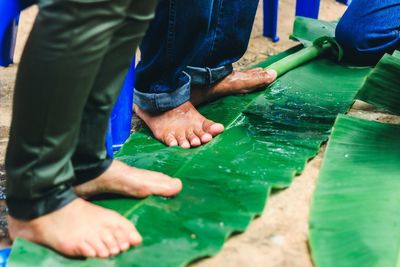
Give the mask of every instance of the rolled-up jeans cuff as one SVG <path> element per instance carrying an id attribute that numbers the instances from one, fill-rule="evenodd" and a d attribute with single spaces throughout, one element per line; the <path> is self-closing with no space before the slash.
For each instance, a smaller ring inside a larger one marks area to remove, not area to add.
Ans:
<path id="1" fill-rule="evenodd" d="M 10 216 L 16 219 L 25 221 L 34 219 L 38 217 L 43 216 L 57 210 L 62 208 L 77 198 L 77 197 L 71 185 L 61 185 L 56 189 L 42 198 L 34 199 L 15 198 L 11 197 L 6 199 L 7 204 Z"/>
<path id="2" fill-rule="evenodd" d="M 183 73 L 185 74 L 184 82 L 175 90 L 171 92 L 161 93 L 148 93 L 140 91 L 135 88 L 134 93 L 134 103 L 140 107 L 143 110 L 150 113 L 157 113 L 166 111 L 174 108 L 190 100 L 190 90 L 191 78 L 187 73 Z"/>
<path id="3" fill-rule="evenodd" d="M 209 87 L 221 80 L 233 72 L 233 68 L 232 64 L 228 64 L 223 66 L 214 68 L 202 67 L 198 67 L 190 66 L 186 67 L 185 71 L 190 75 L 191 79 L 191 84 L 194 85 Z"/>

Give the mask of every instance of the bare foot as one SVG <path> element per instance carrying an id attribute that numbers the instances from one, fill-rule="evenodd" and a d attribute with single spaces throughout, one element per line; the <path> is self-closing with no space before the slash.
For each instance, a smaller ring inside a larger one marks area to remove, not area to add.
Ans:
<path id="1" fill-rule="evenodd" d="M 95 257 L 106 258 L 117 254 L 141 243 L 142 238 L 131 222 L 114 211 L 108 210 L 92 204 L 81 199 L 76 199 L 64 207 L 51 213 L 29 221 L 20 221 L 9 216 L 8 220 L 10 237 L 14 239 L 18 237 L 47 246 L 65 255 L 75 257 Z"/>
<path id="2" fill-rule="evenodd" d="M 182 184 L 180 180 L 175 178 L 170 177 L 161 173 L 135 168 L 127 165 L 119 161 L 114 160 L 109 168 L 100 176 L 90 181 L 75 187 L 75 191 L 78 196 L 85 198 L 102 193 L 113 193 L 136 197 L 142 198 L 153 194 L 168 197 L 175 195 L 180 192 L 182 188 Z"/>
<path id="3" fill-rule="evenodd" d="M 252 69 L 233 72 L 221 81 L 209 88 L 192 88 L 190 102 L 187 102 L 173 109 L 160 114 L 154 115 L 145 112 L 135 105 L 135 112 L 147 125 L 157 139 L 169 146 L 180 146 L 184 148 L 196 147 L 211 141 L 213 137 L 223 132 L 225 126 L 207 119 L 199 113 L 193 105 L 198 105 L 225 95 L 248 93 L 273 82 L 277 76 L 275 70 L 265 70 L 262 68 L 256 68 Z"/>
<path id="4" fill-rule="evenodd" d="M 178 145 L 184 148 L 197 147 L 212 140 L 213 137 L 223 132 L 225 126 L 207 119 L 198 112 L 191 102 L 186 102 L 181 105 L 173 109 L 160 114 L 154 115 L 148 113 L 142 110 L 137 106 L 135 104 L 135 112 L 147 125 L 158 140 L 169 146 L 176 146 Z"/>
<path id="5" fill-rule="evenodd" d="M 219 82 L 213 86 L 209 88 L 193 88 L 191 91 L 191 97 L 190 101 L 196 106 L 204 103 L 205 102 L 213 100 L 222 96 L 238 94 L 243 94 L 251 92 L 256 90 L 271 83 L 276 79 L 277 75 L 276 70 L 271 70 L 260 68 L 251 69 L 240 71 L 234 71 L 229 75 Z"/>

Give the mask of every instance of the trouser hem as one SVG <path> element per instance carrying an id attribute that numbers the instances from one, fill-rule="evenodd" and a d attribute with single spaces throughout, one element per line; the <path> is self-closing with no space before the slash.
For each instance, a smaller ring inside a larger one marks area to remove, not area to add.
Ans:
<path id="1" fill-rule="evenodd" d="M 150 113 L 158 113 L 167 111 L 172 109 L 190 100 L 190 89 L 191 79 L 189 75 L 185 72 L 183 72 L 184 76 L 180 82 L 181 86 L 175 90 L 171 92 L 161 93 L 151 93 L 143 92 L 139 90 L 135 89 L 134 92 L 134 103 L 140 107 L 143 110 Z"/>
<path id="2" fill-rule="evenodd" d="M 72 184 L 75 186 L 85 183 L 96 178 L 102 174 L 109 168 L 112 163 L 113 159 L 109 158 L 108 158 L 104 160 L 100 163 L 100 164 L 94 167 L 82 169 L 83 170 L 75 170 L 75 176 L 76 178 L 74 183 Z"/>
<path id="3" fill-rule="evenodd" d="M 9 211 L 9 215 L 14 218 L 20 220 L 28 221 L 48 214 L 62 208 L 77 198 L 76 194 L 71 186 L 63 185 L 53 192 L 49 194 L 42 198 L 36 199 L 11 198 L 7 198 L 6 201 Z"/>
<path id="4" fill-rule="evenodd" d="M 187 72 L 191 78 L 191 83 L 192 85 L 203 86 L 207 88 L 213 85 L 223 79 L 227 76 L 232 73 L 233 69 L 232 64 L 228 64 L 223 66 L 213 68 L 205 67 L 198 67 L 190 66 L 186 67 L 185 73 L 186 72 Z"/>

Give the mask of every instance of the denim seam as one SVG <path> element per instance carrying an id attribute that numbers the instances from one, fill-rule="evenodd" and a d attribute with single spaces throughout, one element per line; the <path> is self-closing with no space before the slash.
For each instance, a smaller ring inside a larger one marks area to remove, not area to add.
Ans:
<path id="1" fill-rule="evenodd" d="M 218 32 L 221 25 L 221 20 L 222 20 L 224 15 L 223 12 L 223 1 L 225 0 L 221 0 L 220 3 L 220 5 L 218 7 L 218 14 L 214 32 L 213 33 L 212 43 L 210 47 L 209 57 L 211 58 L 214 53 L 218 35 Z"/>
<path id="2" fill-rule="evenodd" d="M 210 68 L 208 67 L 206 67 L 206 70 L 208 75 L 207 79 L 208 77 L 208 82 L 206 86 L 209 87 L 211 85 L 212 81 L 212 72 Z"/>
<path id="3" fill-rule="evenodd" d="M 169 9 L 168 29 L 167 38 L 167 48 L 166 46 L 167 54 L 166 52 L 167 60 L 167 64 L 171 66 L 172 66 L 173 59 L 174 57 L 173 52 L 175 36 L 175 32 L 174 30 L 176 22 L 176 7 L 175 2 L 174 0 L 170 0 Z"/>
<path id="4" fill-rule="evenodd" d="M 160 110 L 160 106 L 158 102 L 158 100 L 155 94 L 152 95 L 152 99 L 153 105 L 154 105 L 156 110 L 158 111 Z"/>

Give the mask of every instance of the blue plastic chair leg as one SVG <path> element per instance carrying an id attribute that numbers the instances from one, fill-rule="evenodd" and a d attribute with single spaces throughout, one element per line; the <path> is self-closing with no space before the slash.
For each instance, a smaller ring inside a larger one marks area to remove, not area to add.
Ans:
<path id="1" fill-rule="evenodd" d="M 279 41 L 279 37 L 277 35 L 277 30 L 278 10 L 278 6 L 279 0 L 264 0 L 263 3 L 263 35 L 266 37 L 271 38 L 273 42 L 277 42 Z"/>
<path id="2" fill-rule="evenodd" d="M 125 81 L 117 101 L 113 109 L 110 119 L 110 127 L 109 132 L 107 136 L 106 144 L 107 150 L 110 150 L 110 144 L 112 144 L 112 152 L 119 150 L 130 135 L 131 129 L 132 112 L 133 100 L 134 82 L 135 72 L 135 58 L 133 58 L 129 71 L 125 79 Z"/>
<path id="3" fill-rule="evenodd" d="M 317 19 L 318 17 L 319 12 L 320 0 L 297 0 L 296 3 L 296 16 L 301 16 L 306 17 L 313 18 Z"/>
<path id="4" fill-rule="evenodd" d="M 6 267 L 7 262 L 10 254 L 11 252 L 11 248 L 7 247 L 7 248 L 0 249 L 0 267 Z"/>
<path id="5" fill-rule="evenodd" d="M 14 0 L 2 0 L 0 3 L 0 62 L 0 66 L 6 67 L 13 63 L 13 57 L 17 32 L 18 20 L 19 14 L 21 7 L 18 1 Z"/>
<path id="6" fill-rule="evenodd" d="M 111 119 L 109 119 L 109 123 L 108 128 L 106 135 L 105 146 L 107 154 L 109 158 L 114 158 L 113 143 L 113 141 L 111 131 Z"/>
<path id="7" fill-rule="evenodd" d="M 336 1 L 342 3 L 346 5 L 350 5 L 352 1 L 353 0 L 338 0 Z"/>

